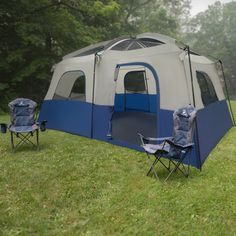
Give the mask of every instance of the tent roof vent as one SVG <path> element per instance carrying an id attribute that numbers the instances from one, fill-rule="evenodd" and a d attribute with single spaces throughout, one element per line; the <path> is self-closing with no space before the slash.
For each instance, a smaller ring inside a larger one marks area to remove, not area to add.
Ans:
<path id="1" fill-rule="evenodd" d="M 129 38 L 131 39 L 127 39 L 120 42 L 111 48 L 111 50 L 124 51 L 133 50 L 150 47 L 157 46 L 164 44 L 165 43 L 158 40 L 151 38 L 139 38 L 135 39 L 133 38 Z"/>

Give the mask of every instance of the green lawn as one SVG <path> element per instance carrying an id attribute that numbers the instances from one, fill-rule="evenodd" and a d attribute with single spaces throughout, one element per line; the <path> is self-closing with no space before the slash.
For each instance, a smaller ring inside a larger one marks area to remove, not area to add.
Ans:
<path id="1" fill-rule="evenodd" d="M 114 235 L 204 235 L 236 235 L 236 128 L 232 128 L 213 151 L 206 162 L 201 172 L 193 168 L 189 178 L 185 178 L 177 173 L 166 183 L 156 181 L 154 177 L 145 176 L 148 167 L 145 154 L 105 143 L 68 134 L 49 130 L 40 134 L 41 147 L 38 152 L 27 147 L 12 153 L 10 148 L 9 133 L 5 135 L 0 134 L 0 235 L 89 235 L 93 236 Z M 0 121 L 8 120 L 8 116 L 1 116 Z M 159 168 L 163 180 L 165 171 Z"/>

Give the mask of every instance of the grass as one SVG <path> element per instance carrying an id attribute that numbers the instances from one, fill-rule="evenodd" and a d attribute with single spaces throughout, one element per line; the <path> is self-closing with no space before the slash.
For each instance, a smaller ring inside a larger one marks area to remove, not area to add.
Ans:
<path id="1" fill-rule="evenodd" d="M 232 235 L 236 235 L 236 157 L 236 149 L 235 145 L 236 135 L 236 128 L 232 128 L 211 153 L 201 172 L 193 168 L 188 179 L 177 174 L 166 183 L 156 181 L 154 177 L 145 176 L 148 167 L 145 154 L 94 140 L 50 130 L 40 134 L 41 147 L 39 152 L 26 147 L 12 153 L 10 148 L 9 133 L 5 135 L 0 134 L 0 235 L 116 235 Z M 163 179 L 166 172 L 160 167 L 159 171 Z M 7 121 L 8 116 L 1 116 L 0 121 Z"/>

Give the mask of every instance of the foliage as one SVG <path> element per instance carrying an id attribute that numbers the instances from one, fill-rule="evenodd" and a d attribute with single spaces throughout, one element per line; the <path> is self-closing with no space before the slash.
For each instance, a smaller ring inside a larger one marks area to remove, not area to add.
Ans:
<path id="1" fill-rule="evenodd" d="M 236 55 L 235 49 L 236 41 L 236 2 L 231 2 L 223 5 L 218 1 L 213 6 L 209 6 L 208 10 L 202 13 L 198 14 L 195 18 L 190 21 L 188 28 L 188 33 L 186 39 L 192 46 L 194 50 L 201 53 L 205 55 L 210 55 L 214 57 L 222 60 L 225 66 L 226 74 L 228 81 L 231 94 L 235 94 L 236 86 L 236 77 L 235 79 L 236 71 L 235 65 Z"/>
<path id="2" fill-rule="evenodd" d="M 159 166 L 157 170 L 161 177 L 161 182 L 156 181 L 154 176 L 146 177 L 148 167 L 145 154 L 97 141 L 59 132 L 49 130 L 40 135 L 41 147 L 39 151 L 32 150 L 30 146 L 11 153 L 9 133 L 5 135 L 0 134 L 0 169 L 0 235 L 129 235 L 190 235 L 234 235 L 236 230 L 235 218 L 236 220 L 235 198 L 236 192 L 235 183 L 236 179 L 235 164 L 236 147 L 235 149 L 236 130 L 234 127 L 224 138 L 211 154 L 205 164 L 202 171 L 192 168 L 188 180 L 178 172 L 172 176 L 167 183 L 162 183 L 167 171 Z M 8 117 L 1 116 L 0 121 L 7 121 Z"/>
<path id="3" fill-rule="evenodd" d="M 175 0 L 175 2 L 166 0 L 88 0 L 39 0 L 33 3 L 29 0 L 2 0 L 0 3 L 0 70 L 1 74 L 0 87 L 0 109 L 6 107 L 5 104 L 15 97 L 28 97 L 40 102 L 45 95 L 50 81 L 51 75 L 50 70 L 53 65 L 59 61 L 63 55 L 92 43 L 113 38 L 123 35 L 131 35 L 142 32 L 149 31 L 157 32 L 175 36 L 179 33 L 179 22 L 181 17 L 186 14 L 186 9 L 190 8 L 185 3 L 189 0 Z"/>
<path id="4" fill-rule="evenodd" d="M 112 23 L 118 16 L 118 5 L 113 1 L 87 1 L 83 0 L 75 2 L 79 5 L 78 9 L 70 2 L 55 2 L 48 0 L 41 0 L 33 3 L 29 0 L 13 1 L 15 0 L 4 0 L 0 2 L 1 39 L 0 40 L 0 69 L 1 73 L 0 92 L 1 105 L 16 96 L 26 96 L 40 101 L 45 95 L 51 77 L 50 70 L 51 66 L 60 60 L 63 55 L 74 50 L 99 40 L 103 39 L 107 21 Z"/>
<path id="5" fill-rule="evenodd" d="M 181 31 L 182 20 L 187 18 L 189 14 L 190 4 L 190 0 L 139 0 L 135 1 L 131 0 L 119 0 L 121 7 L 121 14 L 123 14 L 121 25 L 124 33 L 132 34 L 149 31 L 165 34 L 176 38 Z"/>

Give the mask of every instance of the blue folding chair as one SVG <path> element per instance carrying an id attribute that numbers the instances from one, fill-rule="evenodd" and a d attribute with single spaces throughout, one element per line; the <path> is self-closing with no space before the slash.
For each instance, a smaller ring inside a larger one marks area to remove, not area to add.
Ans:
<path id="1" fill-rule="evenodd" d="M 11 123 L 7 126 L 7 124 L 1 124 L 1 132 L 6 134 L 7 128 L 10 132 L 12 149 L 14 150 L 20 147 L 21 145 L 26 144 L 30 144 L 37 148 L 38 150 L 39 144 L 39 129 L 44 132 L 46 129 L 46 121 L 44 121 L 39 124 L 36 120 L 36 111 L 37 103 L 29 99 L 25 98 L 17 98 L 8 104 L 10 109 Z M 32 140 L 35 135 L 35 141 Z"/>
<path id="2" fill-rule="evenodd" d="M 193 140 L 196 116 L 196 112 L 195 108 L 189 105 L 189 106 L 181 108 L 177 110 L 173 113 L 173 124 L 174 124 L 172 137 L 152 138 L 145 137 L 141 134 L 139 134 L 141 141 L 141 145 L 146 153 L 150 161 L 152 155 L 154 156 L 154 160 L 151 164 L 147 175 L 149 175 L 152 171 L 158 180 L 159 178 L 155 167 L 158 163 L 162 164 L 169 173 L 164 181 L 168 180 L 171 175 L 178 170 L 187 178 L 189 174 L 189 167 L 190 161 L 191 151 L 194 145 Z M 162 158 L 168 159 L 168 166 Z M 170 168 L 172 164 L 174 168 Z"/>

